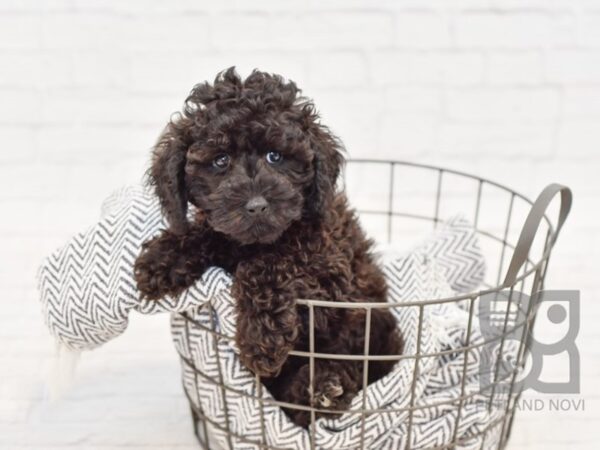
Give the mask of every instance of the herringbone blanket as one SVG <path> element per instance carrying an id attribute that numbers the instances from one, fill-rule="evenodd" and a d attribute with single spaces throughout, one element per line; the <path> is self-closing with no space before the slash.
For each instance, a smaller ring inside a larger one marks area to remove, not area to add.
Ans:
<path id="1" fill-rule="evenodd" d="M 197 322 L 226 335 L 235 335 L 235 312 L 229 290 L 232 278 L 222 269 L 211 267 L 196 284 L 180 297 L 140 302 L 133 278 L 133 265 L 143 242 L 158 232 L 165 225 L 156 199 L 140 187 L 129 187 L 115 193 L 103 204 L 101 220 L 88 230 L 77 235 L 45 260 L 39 272 L 39 286 L 44 316 L 50 331 L 60 343 L 73 350 L 92 349 L 121 334 L 126 328 L 129 313 L 133 310 L 146 314 L 172 312 L 172 331 L 176 349 L 190 363 L 202 369 L 202 377 L 186 363 L 182 364 L 184 388 L 191 400 L 214 424 L 209 430 L 212 442 L 227 448 L 228 438 L 235 449 L 259 449 L 253 442 L 294 449 L 310 448 L 310 433 L 292 424 L 277 406 L 266 403 L 262 411 L 254 397 L 259 395 L 254 377 L 239 361 L 233 344 L 223 339 L 214 342 L 213 338 L 177 313 L 184 311 Z M 499 427 L 494 426 L 502 412 L 488 405 L 488 398 L 478 394 L 481 333 L 475 319 L 468 334 L 468 314 L 461 306 L 453 303 L 393 308 L 404 337 L 406 355 L 430 355 L 440 352 L 444 355 L 401 359 L 390 374 L 370 386 L 353 400 L 350 411 L 338 419 L 319 419 L 312 439 L 319 449 L 367 448 L 372 449 L 399 449 L 409 442 L 412 449 L 438 447 L 458 439 L 463 448 L 491 448 L 498 444 Z M 467 221 L 459 217 L 448 221 L 429 238 L 410 252 L 385 261 L 383 266 L 389 285 L 390 301 L 399 303 L 443 297 L 476 289 L 483 279 L 485 267 L 475 234 Z M 234 388 L 224 392 L 213 383 L 219 378 L 219 363 L 224 384 Z M 361 409 L 363 402 L 366 408 L 381 411 L 363 416 L 351 411 Z M 464 352 L 451 351 L 468 344 L 472 346 L 466 362 Z M 210 300 L 213 309 L 198 308 Z M 262 388 L 261 396 L 271 398 L 269 392 Z M 265 426 L 264 436 L 260 422 L 262 416 Z M 419 334 L 419 314 L 423 322 Z M 232 430 L 229 438 L 223 429 Z M 463 402 L 453 401 L 462 395 Z"/>

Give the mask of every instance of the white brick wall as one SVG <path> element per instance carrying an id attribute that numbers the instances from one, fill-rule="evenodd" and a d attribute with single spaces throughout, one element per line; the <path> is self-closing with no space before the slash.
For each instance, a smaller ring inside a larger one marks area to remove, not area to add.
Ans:
<path id="1" fill-rule="evenodd" d="M 566 183 L 575 190 L 575 206 L 553 257 L 549 287 L 582 289 L 582 326 L 578 342 L 582 360 L 582 396 L 586 402 L 585 412 L 534 412 L 518 414 L 510 448 L 593 448 L 598 441 L 600 353 L 600 285 L 596 271 L 600 257 L 600 125 L 600 0 L 309 0 L 303 3 L 277 0 L 234 1 L 164 0 L 0 0 L 0 229 L 0 284 L 3 294 L 0 322 L 0 448 L 107 448 L 142 446 L 153 448 L 194 448 L 185 402 L 179 386 L 178 365 L 169 340 L 166 317 L 135 318 L 125 336 L 95 352 L 84 355 L 76 384 L 63 400 L 51 405 L 43 401 L 43 384 L 52 346 L 39 314 L 33 279 L 40 258 L 97 218 L 101 200 L 116 187 L 140 180 L 148 160 L 148 151 L 170 114 L 179 108 L 190 88 L 232 64 L 246 75 L 254 66 L 293 78 L 317 102 L 325 120 L 344 140 L 351 156 L 406 159 L 453 167 L 506 183 L 532 197 L 551 180 Z"/>

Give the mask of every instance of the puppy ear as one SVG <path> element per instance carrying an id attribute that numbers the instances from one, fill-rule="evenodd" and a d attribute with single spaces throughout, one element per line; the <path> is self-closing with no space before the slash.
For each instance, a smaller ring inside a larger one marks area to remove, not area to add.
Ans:
<path id="1" fill-rule="evenodd" d="M 185 185 L 185 167 L 188 144 L 185 134 L 189 124 L 184 123 L 189 119 L 179 117 L 176 121 L 170 122 L 154 147 L 151 166 L 149 173 L 150 184 L 154 186 L 156 194 L 159 199 L 163 213 L 167 220 L 172 231 L 178 234 L 182 234 L 188 229 L 187 212 L 187 195 Z"/>
<path id="2" fill-rule="evenodd" d="M 311 146 L 314 152 L 313 166 L 314 174 L 313 181 L 308 194 L 306 202 L 307 211 L 311 214 L 321 216 L 330 208 L 335 195 L 336 182 L 342 166 L 344 162 L 343 152 L 343 148 L 340 142 L 331 132 L 328 128 L 319 124 L 314 124 L 309 130 Z"/>

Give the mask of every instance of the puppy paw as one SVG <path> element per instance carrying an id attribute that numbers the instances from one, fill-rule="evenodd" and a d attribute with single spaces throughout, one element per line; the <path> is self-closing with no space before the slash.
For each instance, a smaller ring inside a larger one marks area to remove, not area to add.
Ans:
<path id="1" fill-rule="evenodd" d="M 315 406 L 326 408 L 330 408 L 336 403 L 337 399 L 343 395 L 344 389 L 341 383 L 339 376 L 334 375 L 328 379 L 326 379 L 318 386 L 314 396 L 314 400 Z"/>
<path id="2" fill-rule="evenodd" d="M 285 360 L 284 358 L 273 358 L 265 354 L 258 354 L 260 355 L 246 356 L 241 358 L 244 365 L 258 376 L 267 378 L 276 377 L 280 372 Z"/>
<path id="3" fill-rule="evenodd" d="M 312 406 L 322 409 L 343 409 L 344 403 L 344 393 L 345 391 L 340 376 L 336 374 L 328 374 L 324 376 L 317 376 L 314 381 L 315 389 L 314 395 L 311 396 L 312 400 Z M 311 387 L 309 386 L 307 390 L 309 395 L 311 394 Z"/>
<path id="4" fill-rule="evenodd" d="M 279 374 L 298 337 L 298 318 L 295 310 L 287 310 L 278 313 L 265 312 L 253 310 L 242 310 L 238 315 L 238 325 L 236 337 L 236 341 L 240 351 L 240 357 L 243 364 L 255 374 L 265 378 L 275 377 Z"/>
<path id="5" fill-rule="evenodd" d="M 323 418 L 334 418 L 339 416 L 343 410 L 347 410 L 358 389 L 358 384 L 354 381 L 361 376 L 352 363 L 340 363 L 328 360 L 315 360 L 314 371 L 314 377 L 311 384 L 310 363 L 302 365 L 295 373 L 291 374 L 284 381 L 284 387 L 277 398 L 289 403 L 310 406 L 317 410 L 314 415 L 315 419 Z M 294 423 L 307 428 L 313 416 L 310 411 L 283 408 Z"/>
<path id="6" fill-rule="evenodd" d="M 135 279 L 142 298 L 153 300 L 157 300 L 168 295 L 177 295 L 194 283 L 199 276 L 197 268 L 192 265 L 186 256 L 182 243 L 182 237 L 167 231 L 160 236 L 145 243 L 140 254 L 135 263 L 134 272 Z"/>
<path id="7" fill-rule="evenodd" d="M 271 334 L 272 330 L 263 330 L 262 340 L 250 341 L 246 340 L 242 341 L 238 340 L 238 345 L 240 348 L 240 357 L 243 364 L 255 374 L 261 377 L 269 378 L 278 376 L 288 356 L 289 352 L 292 348 L 292 344 L 285 341 L 284 337 L 280 334 Z"/>

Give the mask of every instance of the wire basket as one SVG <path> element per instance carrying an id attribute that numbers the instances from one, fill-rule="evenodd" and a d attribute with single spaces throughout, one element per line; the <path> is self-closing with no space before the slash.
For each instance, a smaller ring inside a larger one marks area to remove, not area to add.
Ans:
<path id="1" fill-rule="evenodd" d="M 465 353 L 465 361 L 475 345 L 493 345 L 496 352 L 490 368 L 489 383 L 482 384 L 478 392 L 465 393 L 466 363 L 463 368 L 460 395 L 448 401 L 458 406 L 457 431 L 464 401 L 473 395 L 482 394 L 489 398 L 489 405 L 501 406 L 502 415 L 478 432 L 482 435 L 482 447 L 488 434 L 494 432 L 498 436 L 496 448 L 504 448 L 509 438 L 517 404 L 523 388 L 519 378 L 523 371 L 539 304 L 534 294 L 544 289 L 549 259 L 559 232 L 569 213 L 572 197 L 570 189 L 553 183 L 544 189 L 535 202 L 501 184 L 457 171 L 426 165 L 396 161 L 370 160 L 349 160 L 344 173 L 344 186 L 352 205 L 358 210 L 361 223 L 371 237 L 392 243 L 414 242 L 416 235 L 436 227 L 447 215 L 462 212 L 468 215 L 483 251 L 487 267 L 486 277 L 479 291 L 450 297 L 398 303 L 353 303 L 331 302 L 318 299 L 298 299 L 296 303 L 309 309 L 309 333 L 312 338 L 314 307 L 366 309 L 365 341 L 368 342 L 371 311 L 375 308 L 418 308 L 418 349 L 424 314 L 428 307 L 445 303 L 459 303 L 468 313 L 466 345 L 452 351 Z M 257 396 L 252 398 L 260 403 L 262 439 L 257 441 L 231 431 L 226 401 L 224 401 L 225 428 L 214 422 L 189 399 L 195 433 L 202 448 L 212 448 L 209 429 L 216 427 L 226 435 L 229 448 L 234 449 L 233 442 L 239 442 L 253 448 L 281 450 L 266 443 L 263 407 L 267 400 L 262 397 L 262 386 L 257 378 Z M 478 315 L 481 302 L 490 298 L 498 332 L 477 344 L 470 344 L 472 326 Z M 413 416 L 416 410 L 432 405 L 415 405 L 414 381 L 420 359 L 444 355 L 440 354 L 423 354 L 418 350 L 413 354 L 392 355 L 383 357 L 396 360 L 411 358 L 415 360 L 410 404 L 406 409 L 408 414 L 407 443 L 411 442 Z M 213 380 L 183 354 L 181 361 L 198 375 L 210 379 L 223 398 L 240 395 L 235 389 L 224 384 L 219 362 L 219 376 Z M 218 332 L 213 322 L 210 327 L 196 322 L 187 313 L 181 313 L 188 327 L 195 333 L 208 333 L 217 341 L 233 339 Z M 509 371 L 499 367 L 506 341 L 516 336 L 517 342 L 516 359 Z M 368 344 L 363 355 L 338 355 L 338 358 L 363 361 L 364 372 L 368 374 L 368 362 L 383 356 L 368 355 Z M 309 411 L 313 420 L 309 430 L 313 430 L 316 408 L 276 401 L 270 398 L 268 402 L 285 408 Z M 291 352 L 308 359 L 313 374 L 315 359 L 331 356 L 315 352 L 313 345 L 308 352 Z M 457 448 L 464 444 L 455 432 L 451 443 L 435 449 Z M 381 412 L 366 409 L 364 403 L 362 409 L 353 412 L 364 417 Z M 553 209 L 558 209 L 558 218 L 554 223 L 550 218 Z M 551 202 L 560 193 L 560 204 Z M 368 376 L 364 376 L 363 391 L 367 386 Z M 309 448 L 319 448 L 312 439 Z M 373 448 L 366 446 L 362 437 L 360 448 Z M 213 308 L 209 301 L 201 308 Z"/>

